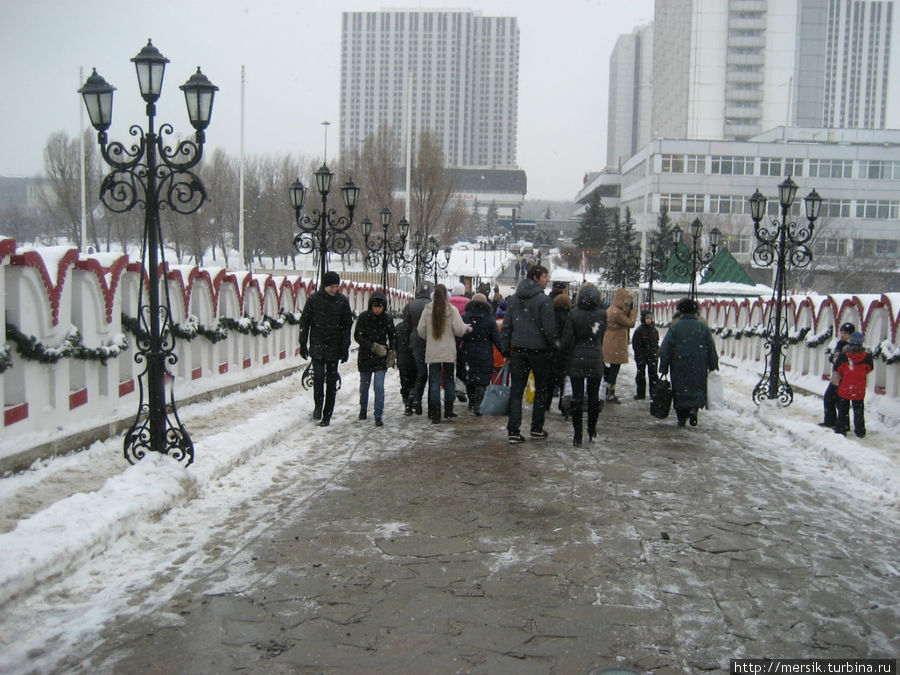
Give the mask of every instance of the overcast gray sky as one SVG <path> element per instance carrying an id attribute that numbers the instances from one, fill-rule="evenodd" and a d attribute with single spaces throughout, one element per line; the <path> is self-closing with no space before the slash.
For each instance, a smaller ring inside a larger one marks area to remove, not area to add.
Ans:
<path id="1" fill-rule="evenodd" d="M 528 173 L 528 199 L 571 199 L 580 187 L 584 171 L 602 169 L 606 154 L 608 58 L 618 36 L 653 18 L 653 0 L 431 0 L 427 2 L 406 0 L 157 0 L 144 3 L 124 0 L 0 0 L 0 133 L 0 175 L 36 175 L 43 170 L 42 152 L 49 134 L 62 129 L 74 137 L 80 124 L 79 65 L 85 79 L 93 67 L 116 88 L 111 139 L 128 140 L 128 127 L 145 119 L 131 59 L 150 39 L 169 60 L 158 119 L 186 136 L 190 131 L 180 86 L 198 66 L 220 88 L 207 136 L 208 147 L 222 147 L 237 156 L 240 131 L 240 69 L 246 65 L 245 148 L 247 154 L 286 153 L 313 158 L 323 155 L 323 120 L 329 120 L 328 157 L 334 159 L 338 145 L 341 11 L 393 8 L 472 8 L 487 16 L 517 16 L 521 35 L 518 149 L 518 164 Z M 893 107 L 892 126 L 897 126 L 898 105 Z"/>

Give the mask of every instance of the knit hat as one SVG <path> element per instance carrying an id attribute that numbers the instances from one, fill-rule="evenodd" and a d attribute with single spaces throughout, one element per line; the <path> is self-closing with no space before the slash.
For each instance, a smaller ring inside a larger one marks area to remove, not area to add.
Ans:
<path id="1" fill-rule="evenodd" d="M 322 287 L 324 288 L 333 285 L 340 285 L 340 277 L 338 273 L 333 271 L 329 271 L 324 274 L 322 281 Z"/>
<path id="2" fill-rule="evenodd" d="M 485 295 L 481 293 L 475 293 L 472 298 L 472 302 L 477 302 L 490 305 Z"/>
<path id="3" fill-rule="evenodd" d="M 568 282 L 562 281 L 552 281 L 552 290 L 562 291 L 566 290 L 568 286 Z"/>
<path id="4" fill-rule="evenodd" d="M 453 287 L 451 292 L 453 296 L 463 296 L 465 293 L 465 287 L 462 283 L 458 283 Z"/>
<path id="5" fill-rule="evenodd" d="M 856 332 L 856 326 L 852 323 L 848 322 L 840 325 L 840 332 L 845 332 L 849 334 Z"/>
<path id="6" fill-rule="evenodd" d="M 495 314 L 496 318 L 504 318 L 506 312 L 508 308 L 508 303 L 505 299 L 499 303 Z"/>
<path id="7" fill-rule="evenodd" d="M 862 346 L 863 344 L 864 337 L 863 333 L 857 331 L 852 333 L 849 339 L 849 345 L 858 346 Z"/>

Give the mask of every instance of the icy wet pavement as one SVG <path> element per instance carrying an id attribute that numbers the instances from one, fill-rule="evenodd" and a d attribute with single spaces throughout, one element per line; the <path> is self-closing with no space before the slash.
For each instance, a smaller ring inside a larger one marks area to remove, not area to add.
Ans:
<path id="1" fill-rule="evenodd" d="M 895 507 L 864 502 L 835 483 L 827 468 L 811 473 L 731 412 L 701 413 L 699 428 L 677 430 L 673 420 L 654 421 L 637 401 L 605 409 L 599 438 L 591 445 L 572 448 L 570 427 L 554 412 L 547 423 L 552 438 L 508 447 L 502 418 L 476 418 L 463 412 L 458 420 L 432 427 L 422 417 L 404 418 L 390 405 L 384 430 L 365 422 L 356 450 L 371 457 L 351 464 L 316 491 L 302 484 L 291 490 L 291 475 L 283 475 L 267 496 L 275 513 L 268 523 L 256 524 L 252 539 L 241 538 L 241 512 L 231 514 L 235 527 L 216 536 L 223 561 L 153 613 L 106 628 L 99 647 L 77 665 L 100 672 L 400 672 L 585 673 L 613 663 L 659 673 L 727 669 L 731 657 L 894 657 L 900 650 L 900 593 L 896 557 L 900 533 Z M 327 448 L 329 430 L 314 430 Z"/>

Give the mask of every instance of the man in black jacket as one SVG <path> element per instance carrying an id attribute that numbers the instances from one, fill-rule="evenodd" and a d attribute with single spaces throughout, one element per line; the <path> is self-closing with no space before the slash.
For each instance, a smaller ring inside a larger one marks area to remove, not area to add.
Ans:
<path id="1" fill-rule="evenodd" d="M 299 323 L 300 329 L 299 343 L 301 356 L 312 360 L 314 383 L 314 419 L 320 419 L 319 426 L 328 426 L 334 409 L 338 377 L 338 362 L 347 362 L 349 354 L 352 314 L 348 298 L 339 292 L 340 278 L 336 272 L 330 271 L 323 275 L 322 288 L 309 297 L 304 306 Z"/>
<path id="2" fill-rule="evenodd" d="M 510 410 L 507 427 L 509 444 L 517 444 L 526 441 L 520 432 L 522 413 L 522 399 L 530 372 L 534 373 L 535 387 L 535 397 L 533 402 L 530 437 L 536 439 L 547 438 L 548 434 L 543 429 L 550 372 L 550 352 L 559 345 L 557 328 L 551 300 L 544 292 L 549 279 L 548 269 L 536 264 L 528 270 L 526 278 L 519 284 L 514 295 L 510 298 L 501 333 L 501 353 L 510 360 Z"/>
<path id="3" fill-rule="evenodd" d="M 416 381 L 405 403 L 405 413 L 408 417 L 414 413 L 418 415 L 422 415 L 422 399 L 427 381 L 428 373 L 425 361 L 425 342 L 417 332 L 418 324 L 425 306 L 431 301 L 431 297 L 434 291 L 434 284 L 424 279 L 418 286 L 416 290 L 415 298 L 406 305 L 402 312 L 402 318 L 406 325 L 409 348 L 412 352 L 416 367 Z"/>

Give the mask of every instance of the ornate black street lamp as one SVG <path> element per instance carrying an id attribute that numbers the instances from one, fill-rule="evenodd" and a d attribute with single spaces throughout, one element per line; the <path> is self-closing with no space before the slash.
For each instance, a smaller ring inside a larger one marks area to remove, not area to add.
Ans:
<path id="1" fill-rule="evenodd" d="M 715 256 L 718 248 L 718 242 L 721 234 L 718 228 L 714 227 L 709 234 L 709 250 L 704 251 L 701 244 L 702 232 L 702 223 L 698 217 L 691 224 L 691 246 L 686 255 L 682 252 L 680 246 L 683 240 L 683 232 L 677 224 L 673 229 L 673 249 L 672 254 L 677 262 L 673 271 L 678 275 L 690 274 L 690 298 L 696 301 L 697 295 L 697 272 L 704 266 L 708 266 Z M 708 268 L 711 272 L 713 268 Z"/>
<path id="2" fill-rule="evenodd" d="M 439 245 L 436 239 L 432 236 L 425 237 L 423 233 L 417 230 L 412 237 L 413 248 L 409 251 L 397 253 L 398 266 L 406 273 L 413 273 L 416 288 L 427 275 L 433 273 L 435 286 L 437 284 L 438 272 L 447 269 L 452 249 L 448 246 L 442 251 L 445 259 L 442 264 L 438 257 Z"/>
<path id="3" fill-rule="evenodd" d="M 753 390 L 752 397 L 757 406 L 762 398 L 777 399 L 786 406 L 791 404 L 793 397 L 792 387 L 787 381 L 785 371 L 785 351 L 788 345 L 788 327 L 786 307 L 787 297 L 786 268 L 801 269 L 807 267 L 812 260 L 812 254 L 807 245 L 813 234 L 815 222 L 819 215 L 822 200 L 814 188 L 804 199 L 807 223 L 799 224 L 795 221 L 787 221 L 798 187 L 796 183 L 789 177 L 779 185 L 779 204 L 781 208 L 781 221 L 774 220 L 769 224 L 760 224 L 765 215 L 767 199 L 757 190 L 749 199 L 755 237 L 759 243 L 752 255 L 753 262 L 762 267 L 775 266 L 772 306 L 769 311 L 766 333 L 766 366 L 762 377 Z"/>
<path id="4" fill-rule="evenodd" d="M 137 309 L 140 332 L 136 341 L 135 363 L 145 363 L 144 371 L 138 375 L 139 391 L 138 412 L 124 439 L 124 456 L 131 463 L 141 459 L 150 451 L 169 455 L 188 466 L 194 459 L 193 442 L 178 417 L 172 390 L 166 404 L 166 380 L 173 377 L 166 367 L 177 362 L 172 324 L 170 294 L 165 278 L 165 253 L 160 218 L 160 207 L 166 207 L 182 215 L 196 212 L 206 199 L 205 188 L 197 175 L 190 170 L 200 161 L 217 87 L 198 69 L 180 89 L 184 92 L 190 121 L 195 130 L 195 140 L 180 140 L 174 149 L 164 141 L 164 136 L 173 134 L 172 125 L 164 124 L 156 131 L 156 104 L 161 92 L 167 60 L 149 40 L 147 45 L 131 60 L 135 65 L 141 95 L 146 103 L 147 126 L 131 125 L 130 132 L 135 139 L 129 147 L 119 142 L 108 143 L 107 132 L 111 124 L 113 88 L 94 70 L 79 92 L 83 97 L 92 126 L 96 129 L 102 157 L 113 170 L 102 179 L 99 199 L 113 212 L 124 213 L 138 206 L 145 211 L 141 264 L 148 280 L 147 301 L 144 303 L 144 283 L 139 284 Z M 160 303 L 160 283 L 166 296 L 164 304 Z"/>
<path id="5" fill-rule="evenodd" d="M 374 270 L 381 266 L 381 290 L 387 295 L 387 272 L 388 264 L 393 261 L 395 267 L 400 267 L 401 262 L 396 255 L 404 250 L 409 231 L 409 222 L 404 218 L 398 222 L 399 239 L 392 241 L 387 234 L 391 221 L 392 211 L 385 206 L 380 214 L 383 233 L 377 234 L 370 240 L 373 224 L 369 218 L 365 217 L 361 223 L 361 228 L 364 238 L 365 246 L 368 252 L 365 259 L 366 266 Z"/>
<path id="6" fill-rule="evenodd" d="M 299 179 L 292 184 L 289 189 L 290 200 L 294 209 L 296 222 L 300 230 L 293 240 L 294 247 L 301 254 L 315 253 L 318 257 L 319 265 L 319 284 L 327 270 L 327 258 L 329 253 L 345 254 L 351 249 L 352 241 L 347 231 L 352 225 L 353 213 L 358 203 L 360 190 L 350 179 L 340 188 L 343 201 L 349 215 L 338 217 L 335 208 L 328 209 L 327 199 L 335 174 L 324 164 L 314 173 L 316 188 L 320 195 L 322 204 L 321 209 L 314 209 L 311 214 L 303 215 L 302 210 L 305 198 L 306 188 Z"/>
<path id="7" fill-rule="evenodd" d="M 651 239 L 648 244 L 648 261 L 644 269 L 648 283 L 648 310 L 652 310 L 653 300 L 653 285 L 656 273 L 656 258 L 658 251 L 658 245 L 656 239 Z"/>

